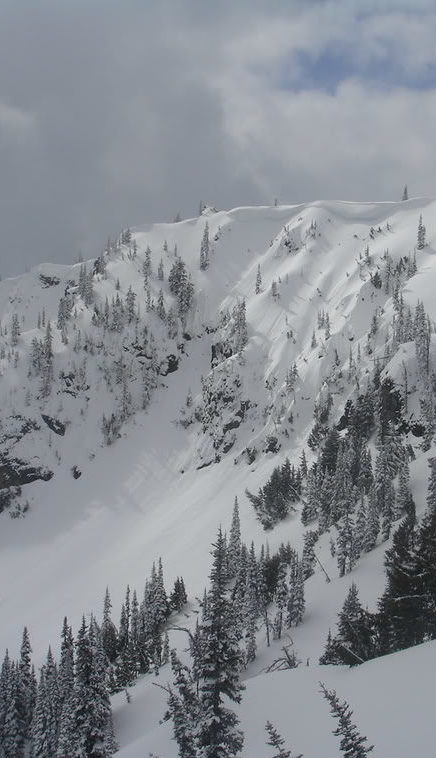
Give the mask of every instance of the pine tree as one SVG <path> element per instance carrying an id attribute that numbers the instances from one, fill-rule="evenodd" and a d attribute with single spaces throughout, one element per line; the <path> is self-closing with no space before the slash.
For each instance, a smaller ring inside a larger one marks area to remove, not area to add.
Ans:
<path id="1" fill-rule="evenodd" d="M 374 646 L 373 620 L 370 614 L 363 609 L 359 599 L 357 587 L 353 581 L 345 600 L 342 609 L 338 616 L 338 633 L 333 642 L 336 655 L 343 663 L 353 666 L 374 657 L 375 653 Z"/>
<path id="2" fill-rule="evenodd" d="M 164 279 L 164 270 L 163 259 L 161 258 L 159 263 L 157 273 L 158 279 L 159 281 L 163 281 Z"/>
<path id="3" fill-rule="evenodd" d="M 284 740 L 270 721 L 266 721 L 265 730 L 267 731 L 269 738 L 266 744 L 274 748 L 276 752 L 274 754 L 271 758 L 292 758 L 291 750 L 288 750 L 284 748 L 285 741 Z M 299 756 L 295 756 L 295 758 L 303 758 L 301 753 Z"/>
<path id="4" fill-rule="evenodd" d="M 15 347 L 18 343 L 21 332 L 19 320 L 18 316 L 15 312 L 12 317 L 11 326 L 11 346 Z"/>
<path id="5" fill-rule="evenodd" d="M 160 288 L 158 296 L 156 312 L 159 318 L 163 321 L 165 321 L 166 317 L 166 313 L 164 299 L 163 290 L 161 289 Z"/>
<path id="6" fill-rule="evenodd" d="M 235 712 L 226 706 L 223 696 L 235 702 L 240 702 L 242 687 L 239 676 L 242 661 L 237 637 L 232 621 L 232 607 L 226 595 L 227 574 L 224 536 L 220 527 L 213 553 L 213 559 L 210 577 L 211 585 L 208 596 L 207 617 L 203 624 L 202 637 L 202 653 L 200 665 L 200 684 L 199 695 L 201 706 L 201 717 L 198 727 L 198 744 L 202 758 L 230 758 L 239 754 L 243 743 L 243 734 L 238 729 L 238 718 Z"/>
<path id="7" fill-rule="evenodd" d="M 238 498 L 235 495 L 230 533 L 229 542 L 227 551 L 228 569 L 229 578 L 235 578 L 239 566 L 241 549 L 241 534 L 239 510 Z"/>
<path id="8" fill-rule="evenodd" d="M 408 200 L 408 188 L 406 183 L 404 186 L 402 197 L 402 201 L 404 201 Z"/>
<path id="9" fill-rule="evenodd" d="M 419 218 L 417 237 L 417 249 L 420 250 L 424 249 L 426 242 L 426 229 L 423 223 L 422 213 Z"/>
<path id="10" fill-rule="evenodd" d="M 318 531 L 308 530 L 304 535 L 304 541 L 302 555 L 302 565 L 303 579 L 306 580 L 314 574 L 315 554 L 314 546 L 319 536 Z"/>
<path id="11" fill-rule="evenodd" d="M 57 669 L 50 649 L 49 649 L 45 666 L 41 669 L 34 716 L 32 724 L 32 758 L 51 758 L 56 755 L 60 711 Z"/>
<path id="12" fill-rule="evenodd" d="M 363 542 L 362 545 L 364 552 L 370 552 L 375 547 L 380 529 L 380 524 L 378 508 L 377 496 L 374 485 L 370 490 L 368 501 L 367 514 L 367 518 Z"/>
<path id="13" fill-rule="evenodd" d="M 112 605 L 108 587 L 106 589 L 104 602 L 103 619 L 101 629 L 102 642 L 105 653 L 110 663 L 114 662 L 117 656 L 118 648 L 118 637 L 116 628 L 111 618 L 111 613 Z"/>
<path id="14" fill-rule="evenodd" d="M 261 292 L 262 288 L 262 279 L 261 275 L 260 264 L 258 264 L 255 286 L 255 294 L 259 294 Z"/>
<path id="15" fill-rule="evenodd" d="M 53 361 L 52 338 L 52 333 L 50 321 L 47 322 L 45 337 L 41 353 L 41 395 L 44 399 L 50 395 L 53 379 Z"/>
<path id="16" fill-rule="evenodd" d="M 414 544 L 415 539 L 413 522 L 407 517 L 401 523 L 393 537 L 392 545 L 385 553 L 385 564 L 387 579 L 385 591 L 379 602 L 379 622 L 381 645 L 382 652 L 391 652 L 408 647 L 422 641 L 424 637 L 424 624 L 422 598 L 418 583 L 416 554 Z"/>
<path id="17" fill-rule="evenodd" d="M 210 247 L 209 238 L 209 226 L 207 220 L 205 226 L 205 227 L 201 244 L 200 253 L 200 270 L 206 270 L 209 266 L 209 245 Z"/>
<path id="18" fill-rule="evenodd" d="M 133 322 L 135 318 L 135 307 L 136 295 L 133 291 L 130 285 L 128 291 L 126 295 L 126 308 L 127 320 L 129 324 Z"/>
<path id="19" fill-rule="evenodd" d="M 7 689 L 5 695 L 5 710 L 3 728 L 3 753 L 2 758 L 23 758 L 24 754 L 24 722 L 21 708 L 20 707 L 20 694 L 19 671 L 16 665 L 12 662 L 7 682 Z"/>
<path id="20" fill-rule="evenodd" d="M 367 740 L 366 736 L 361 736 L 358 731 L 356 726 L 352 723 L 351 718 L 353 712 L 346 701 L 340 702 L 334 690 L 329 691 L 321 682 L 321 691 L 323 695 L 329 703 L 331 708 L 331 713 L 334 718 L 338 719 L 338 727 L 333 731 L 333 735 L 341 737 L 340 744 L 340 748 L 344 758 L 365 758 L 373 749 L 373 745 L 367 745 Z"/>
<path id="21" fill-rule="evenodd" d="M 176 654 L 175 650 L 171 650 L 171 664 L 175 690 L 171 687 L 167 689 L 168 695 L 168 716 L 172 719 L 174 739 L 177 743 L 180 758 L 197 758 L 198 754 L 196 746 L 196 728 L 200 717 L 201 707 L 197 692 L 196 683 L 190 669 L 181 663 Z"/>
<path id="22" fill-rule="evenodd" d="M 61 636 L 61 652 L 58 676 L 58 683 L 60 710 L 62 711 L 64 705 L 69 699 L 74 687 L 74 640 L 71 628 L 68 624 L 67 618 L 65 616 Z"/>
<path id="23" fill-rule="evenodd" d="M 28 738 L 30 726 L 32 720 L 34 701 L 33 703 L 34 695 L 32 678 L 31 655 L 32 650 L 31 647 L 27 627 L 24 627 L 20 652 L 19 671 L 20 708 L 23 722 L 23 736 Z"/>
<path id="24" fill-rule="evenodd" d="M 354 531 L 354 526 L 348 510 L 343 517 L 338 528 L 337 553 L 337 560 L 340 578 L 345 574 L 353 569 L 353 559 L 354 555 L 353 551 Z"/>
<path id="25" fill-rule="evenodd" d="M 278 579 L 275 595 L 275 599 L 277 610 L 274 622 L 274 639 L 281 639 L 284 619 L 284 613 L 287 606 L 289 594 L 287 579 L 287 568 L 285 563 L 280 562 L 279 566 Z"/>
<path id="26" fill-rule="evenodd" d="M 234 332 L 235 352 L 240 352 L 246 345 L 248 341 L 248 337 L 246 319 L 246 308 L 245 299 L 241 299 L 234 308 L 232 313 L 234 321 Z"/>

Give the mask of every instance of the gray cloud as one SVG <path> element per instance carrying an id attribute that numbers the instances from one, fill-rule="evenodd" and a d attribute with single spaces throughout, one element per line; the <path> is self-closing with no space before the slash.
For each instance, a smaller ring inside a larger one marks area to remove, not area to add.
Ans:
<path id="1" fill-rule="evenodd" d="M 147 221 L 171 219 L 179 209 L 183 215 L 195 215 L 200 198 L 221 207 L 271 201 L 276 195 L 284 201 L 336 196 L 381 199 L 398 195 L 405 180 L 419 193 L 431 194 L 436 165 L 433 156 L 434 91 L 420 93 L 398 90 L 382 96 L 360 81 L 345 82 L 332 97 L 320 92 L 296 94 L 279 86 L 283 64 L 292 65 L 294 51 L 309 50 L 315 55 L 340 38 L 358 50 L 360 41 L 382 58 L 383 45 L 391 44 L 393 27 L 397 40 L 404 36 L 403 55 L 426 66 L 434 61 L 434 50 L 424 15 L 414 14 L 412 27 L 408 11 L 417 9 L 417 2 L 386 2 L 378 18 L 367 13 L 358 30 L 354 18 L 368 3 L 239 1 L 214 3 L 190 0 L 166 0 L 142 3 L 131 0 L 76 0 L 72 2 L 5 0 L 0 7 L 0 68 L 3 72 L 0 91 L 0 271 L 6 276 L 42 260 L 71 261 L 81 247 L 86 256 L 98 253 L 107 236 L 117 233 L 121 227 Z M 388 24 L 385 13 L 394 14 Z"/>

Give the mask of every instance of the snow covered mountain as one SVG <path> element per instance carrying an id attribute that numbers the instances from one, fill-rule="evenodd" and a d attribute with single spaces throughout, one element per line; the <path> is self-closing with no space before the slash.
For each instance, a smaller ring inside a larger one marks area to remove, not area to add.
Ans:
<path id="1" fill-rule="evenodd" d="M 376 380 L 386 386 L 389 423 L 397 429 L 410 466 L 410 488 L 419 516 L 424 510 L 435 426 L 433 369 L 435 365 L 436 200 L 419 198 L 397 203 L 319 202 L 290 206 L 204 210 L 200 218 L 128 229 L 96 259 L 71 266 L 44 264 L 19 277 L 0 282 L 0 462 L 1 550 L 3 568 L 1 646 L 17 658 L 23 626 L 29 627 L 36 666 L 42 664 L 49 642 L 56 649 L 64 615 L 77 631 L 83 613 L 100 615 L 106 586 L 118 615 L 127 583 L 140 591 L 154 563 L 162 556 L 168 588 L 182 574 L 190 601 L 175 625 L 194 627 L 209 571 L 211 546 L 220 526 L 228 532 L 237 495 L 244 543 L 258 551 L 267 540 L 271 554 L 288 541 L 299 554 L 319 525 L 322 511 L 310 511 L 315 492 L 328 486 L 309 471 L 335 428 L 339 439 L 349 430 L 353 414 Z M 305 615 L 292 631 L 293 649 L 303 664 L 295 671 L 264 673 L 283 651 L 283 638 L 266 645 L 265 631 L 259 623 L 256 656 L 243 673 L 247 685 L 240 709 L 247 758 L 268 755 L 262 727 L 267 719 L 275 722 L 294 750 L 310 758 L 338 755 L 337 741 L 331 734 L 327 705 L 318 694 L 320 679 L 351 701 L 363 730 L 381 754 L 409 755 L 411 748 L 429 752 L 428 697 L 434 642 L 350 669 L 317 666 L 330 628 L 332 632 L 351 582 L 357 583 L 362 603 L 373 611 L 385 585 L 384 554 L 396 524 L 385 524 L 370 550 L 339 560 L 343 511 L 317 534 L 315 562 L 305 580 Z M 157 678 L 147 673 L 130 691 L 130 704 L 122 691 L 114 696 L 115 728 L 122 758 L 156 754 L 166 758 L 178 755 L 169 724 L 159 725 L 165 709 L 165 693 L 151 684 L 171 680 L 170 666 L 163 665 Z M 273 511 L 263 489 L 288 458 L 293 469 L 292 507 Z M 415 700 L 399 692 L 400 677 L 424 681 Z M 369 429 L 363 454 L 380 455 L 379 432 Z M 184 633 L 171 631 L 171 645 L 186 648 Z M 381 719 L 375 689 L 386 704 L 386 719 Z M 303 450 L 309 473 L 298 480 Z M 391 477 L 395 490 L 400 491 L 400 466 Z M 404 514 L 392 505 L 392 522 Z M 362 496 L 369 509 L 369 487 Z M 356 527 L 358 505 L 352 515 Z"/>

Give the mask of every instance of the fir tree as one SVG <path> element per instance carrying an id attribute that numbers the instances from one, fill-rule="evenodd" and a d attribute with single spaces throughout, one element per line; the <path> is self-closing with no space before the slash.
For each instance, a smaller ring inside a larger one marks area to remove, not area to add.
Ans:
<path id="1" fill-rule="evenodd" d="M 345 700 L 341 703 L 334 690 L 329 691 L 321 682 L 321 691 L 323 695 L 330 704 L 332 716 L 338 720 L 338 725 L 333 734 L 340 737 L 340 748 L 344 758 L 364 758 L 373 750 L 373 746 L 367 744 L 367 738 L 360 735 L 356 726 L 352 723 L 351 718 L 353 712 Z"/>
<path id="2" fill-rule="evenodd" d="M 47 322 L 45 337 L 41 352 L 41 395 L 44 399 L 50 395 L 53 379 L 53 361 L 52 338 L 52 333 L 50 321 Z"/>
<path id="3" fill-rule="evenodd" d="M 196 729 L 200 716 L 200 703 L 197 693 L 196 683 L 189 668 L 181 663 L 176 654 L 175 650 L 171 650 L 171 664 L 174 681 L 174 688 L 167 688 L 168 698 L 167 702 L 168 708 L 167 716 L 172 719 L 174 739 L 177 743 L 180 758 L 197 758 L 198 754 L 196 746 Z"/>
<path id="4" fill-rule="evenodd" d="M 11 326 L 11 346 L 15 347 L 18 343 L 21 332 L 19 320 L 18 316 L 15 312 L 12 317 Z"/>
<path id="5" fill-rule="evenodd" d="M 262 286 L 262 279 L 261 275 L 260 264 L 258 264 L 255 286 L 255 294 L 259 294 L 261 292 Z"/>
<path id="6" fill-rule="evenodd" d="M 238 498 L 235 495 L 230 533 L 229 542 L 227 551 L 228 571 L 229 578 L 235 577 L 240 563 L 241 543 L 241 534 L 239 510 Z"/>
<path id="7" fill-rule="evenodd" d="M 104 601 L 103 619 L 101 627 L 101 634 L 103 647 L 106 655 L 110 663 L 114 662 L 117 656 L 118 648 L 118 636 L 116 628 L 111 618 L 111 613 L 112 605 L 108 587 L 106 590 Z"/>
<path id="8" fill-rule="evenodd" d="M 419 218 L 417 237 L 417 249 L 420 250 L 424 249 L 426 242 L 426 229 L 423 223 L 422 213 Z"/>
<path id="9" fill-rule="evenodd" d="M 159 281 L 163 281 L 164 279 L 164 269 L 163 260 L 161 257 L 158 267 L 157 275 Z"/>
<path id="10" fill-rule="evenodd" d="M 420 593 L 414 543 L 415 539 L 413 522 L 407 517 L 400 525 L 394 535 L 391 548 L 385 553 L 385 563 L 387 578 L 385 591 L 379 602 L 379 621 L 381 644 L 382 652 L 391 652 L 408 647 L 422 641 L 424 637 L 424 626 L 422 589 Z"/>
<path id="11" fill-rule="evenodd" d="M 209 245 L 210 247 L 209 238 L 209 226 L 207 220 L 205 226 L 205 227 L 201 244 L 200 253 L 200 270 L 206 270 L 209 266 Z"/>
<path id="12" fill-rule="evenodd" d="M 266 744 L 276 749 L 272 758 L 292 758 L 292 754 L 290 750 L 284 748 L 285 742 L 271 722 L 267 721 L 265 726 L 265 730 L 267 731 L 269 738 Z M 301 753 L 299 756 L 295 756 L 295 758 L 303 758 Z"/>
<path id="13" fill-rule="evenodd" d="M 237 703 L 241 700 L 242 686 L 240 682 L 239 673 L 242 661 L 237 637 L 232 621 L 232 608 L 226 596 L 226 582 L 227 578 L 224 536 L 220 528 L 213 552 L 213 560 L 210 578 L 211 586 L 208 596 L 207 617 L 203 625 L 202 636 L 202 653 L 200 665 L 200 684 L 199 695 L 201 707 L 201 717 L 198 727 L 198 745 L 203 758 L 230 758 L 239 754 L 243 743 L 243 735 L 238 729 L 238 719 L 236 713 L 226 706 L 223 696 Z"/>

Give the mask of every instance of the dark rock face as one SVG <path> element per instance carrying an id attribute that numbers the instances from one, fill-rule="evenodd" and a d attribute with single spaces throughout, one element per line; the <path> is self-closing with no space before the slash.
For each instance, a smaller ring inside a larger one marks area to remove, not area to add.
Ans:
<path id="1" fill-rule="evenodd" d="M 0 454 L 0 489 L 12 487 L 19 487 L 37 480 L 48 481 L 53 477 L 53 472 L 46 468 L 42 467 L 33 466 L 17 458 L 12 458 L 8 459 L 4 454 Z"/>
<path id="2" fill-rule="evenodd" d="M 159 372 L 161 376 L 165 376 L 178 370 L 179 360 L 174 354 L 171 354 L 166 357 L 165 361 L 161 365 L 160 372 Z"/>
<path id="3" fill-rule="evenodd" d="M 74 465 L 71 470 L 71 472 L 73 476 L 74 479 L 77 479 L 81 477 L 82 473 L 78 466 Z"/>
<path id="4" fill-rule="evenodd" d="M 59 285 L 60 281 L 59 277 L 53 276 L 49 276 L 41 274 L 40 273 L 39 277 L 41 284 L 44 288 L 46 288 Z"/>
<path id="5" fill-rule="evenodd" d="M 48 416 L 44 414 L 41 414 L 42 419 L 51 430 L 55 433 L 61 436 L 64 436 L 66 428 L 64 424 L 58 420 L 52 417 Z"/>
<path id="6" fill-rule="evenodd" d="M 221 362 L 232 356 L 233 352 L 231 347 L 228 343 L 222 342 L 217 342 L 211 346 L 211 368 L 213 368 Z"/>

